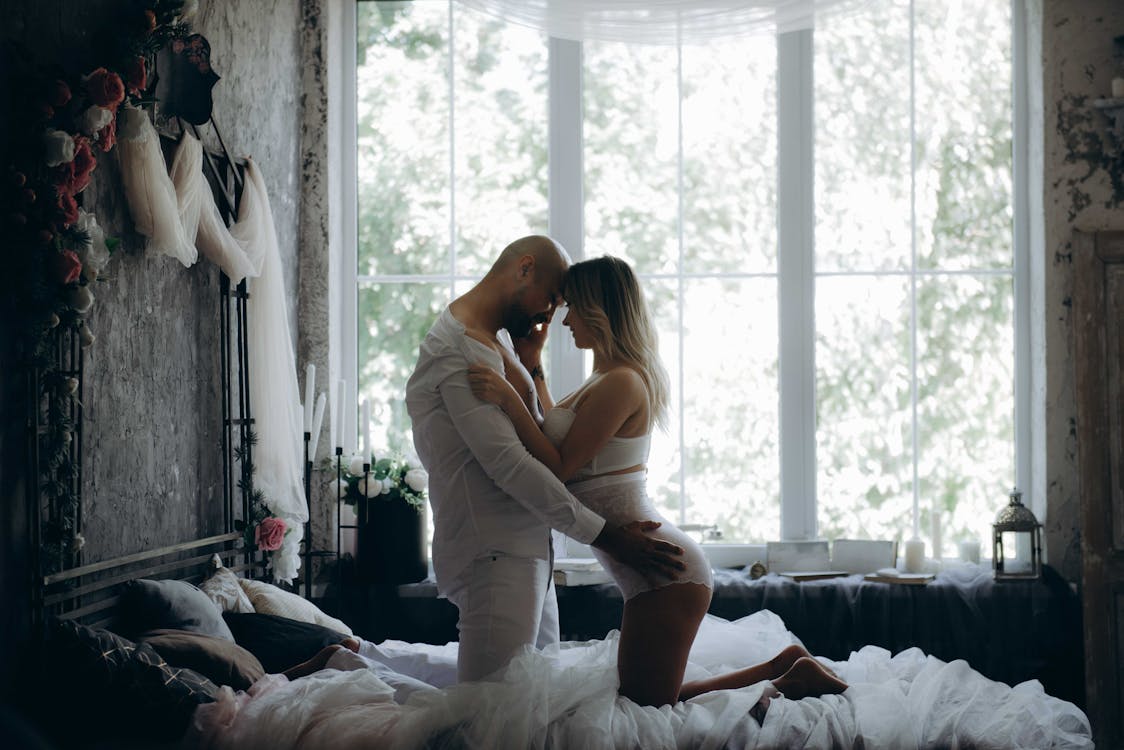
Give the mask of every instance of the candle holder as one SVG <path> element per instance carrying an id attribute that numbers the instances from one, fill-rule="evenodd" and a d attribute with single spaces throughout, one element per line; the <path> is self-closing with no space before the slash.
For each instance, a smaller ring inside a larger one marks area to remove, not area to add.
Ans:
<path id="1" fill-rule="evenodd" d="M 310 457 L 311 432 L 306 430 L 303 434 L 304 466 L 304 488 L 308 518 L 304 525 L 304 535 L 303 539 L 305 572 L 304 579 L 305 598 L 311 601 L 312 587 L 312 564 L 313 550 L 311 529 L 312 525 L 311 482 L 312 463 Z"/>

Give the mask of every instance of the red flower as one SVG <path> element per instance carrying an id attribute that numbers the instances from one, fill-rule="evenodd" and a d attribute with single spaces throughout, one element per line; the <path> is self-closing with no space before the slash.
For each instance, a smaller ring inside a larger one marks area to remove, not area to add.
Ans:
<path id="1" fill-rule="evenodd" d="M 56 79 L 50 86 L 50 90 L 49 103 L 55 107 L 61 107 L 66 105 L 71 99 L 71 92 L 67 83 L 60 79 Z"/>
<path id="2" fill-rule="evenodd" d="M 59 194 L 58 203 L 58 208 L 61 214 L 61 223 L 65 226 L 69 226 L 75 223 L 78 217 L 78 207 L 74 198 L 71 194 L 64 192 Z"/>
<path id="3" fill-rule="evenodd" d="M 95 168 L 97 163 L 88 139 L 80 136 L 75 139 L 76 143 L 75 156 L 71 163 L 73 167 L 73 175 L 67 186 L 67 191 L 72 195 L 77 195 L 88 185 L 92 172 Z"/>
<path id="4" fill-rule="evenodd" d="M 143 16 L 142 28 L 147 33 L 151 33 L 156 29 L 157 21 L 155 13 L 152 9 L 145 9 Z"/>
<path id="5" fill-rule="evenodd" d="M 119 76 L 103 67 L 99 67 L 89 74 L 85 80 L 88 95 L 93 104 L 113 110 L 124 100 L 125 92 L 124 86 Z"/>
<path id="6" fill-rule="evenodd" d="M 126 87 L 131 94 L 138 96 L 147 87 L 146 62 L 144 57 L 137 57 L 128 67 L 125 72 L 126 82 Z"/>
<path id="7" fill-rule="evenodd" d="M 50 120 L 54 115 L 54 109 L 47 101 L 39 101 L 34 106 L 34 114 L 38 116 L 40 120 Z"/>
<path id="8" fill-rule="evenodd" d="M 114 116 L 104 128 L 97 134 L 98 142 L 102 151 L 107 152 L 116 144 L 116 116 Z"/>
<path id="9" fill-rule="evenodd" d="M 282 518 L 270 516 L 262 520 L 255 529 L 255 544 L 261 551 L 274 551 L 281 548 L 286 529 L 286 523 Z"/>
<path id="10" fill-rule="evenodd" d="M 67 250 L 55 255 L 54 266 L 55 276 L 59 283 L 66 285 L 75 282 L 79 277 L 81 273 L 81 263 L 76 253 L 71 250 Z"/>

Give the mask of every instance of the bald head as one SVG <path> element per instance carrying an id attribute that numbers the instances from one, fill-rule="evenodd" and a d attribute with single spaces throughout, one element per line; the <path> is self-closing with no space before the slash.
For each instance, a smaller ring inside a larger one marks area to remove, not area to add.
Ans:
<path id="1" fill-rule="evenodd" d="M 532 261 L 535 272 L 543 275 L 543 280 L 559 280 L 571 263 L 571 259 L 563 247 L 550 237 L 543 235 L 530 235 L 515 240 L 504 248 L 489 273 L 507 273 L 528 258 Z"/>

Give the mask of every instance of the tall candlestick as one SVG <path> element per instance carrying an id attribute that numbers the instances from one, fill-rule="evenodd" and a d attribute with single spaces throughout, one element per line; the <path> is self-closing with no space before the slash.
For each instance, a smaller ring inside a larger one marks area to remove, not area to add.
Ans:
<path id="1" fill-rule="evenodd" d="M 317 398 L 314 411 L 314 416 L 312 422 L 309 456 L 314 461 L 322 426 L 326 402 L 327 393 L 321 392 Z"/>
<path id="2" fill-rule="evenodd" d="M 337 436 L 336 446 L 346 449 L 346 443 L 345 438 L 346 434 L 347 412 L 346 406 L 347 402 L 347 385 L 345 380 L 339 379 L 337 387 L 337 393 L 336 398 L 338 402 L 337 415 L 339 421 L 332 424 Z"/>
<path id="3" fill-rule="evenodd" d="M 357 402 L 357 383 L 353 382 L 348 382 L 348 396 L 345 407 L 347 415 L 346 424 L 346 450 L 348 454 L 352 454 L 356 453 L 357 421 L 358 415 Z"/>
<path id="4" fill-rule="evenodd" d="M 312 430 L 313 414 L 313 405 L 315 389 L 315 365 L 311 363 L 306 365 L 304 403 L 304 415 L 303 428 L 306 432 Z"/>
<path id="5" fill-rule="evenodd" d="M 363 455 L 365 461 L 369 461 L 371 456 L 370 419 L 370 401 L 365 398 L 362 402 L 361 412 L 363 443 Z"/>

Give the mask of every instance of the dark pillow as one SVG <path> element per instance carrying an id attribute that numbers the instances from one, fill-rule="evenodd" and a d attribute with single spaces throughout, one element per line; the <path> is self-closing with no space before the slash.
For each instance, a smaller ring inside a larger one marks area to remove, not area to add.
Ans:
<path id="1" fill-rule="evenodd" d="M 245 690 L 265 674 L 263 666 L 253 654 L 231 641 L 190 631 L 170 629 L 158 629 L 141 634 L 137 640 L 150 646 L 172 666 L 188 668 L 205 676 L 218 685 L 227 685 L 236 690 Z"/>
<path id="2" fill-rule="evenodd" d="M 207 595 L 190 583 L 177 580 L 156 580 L 140 579 L 126 583 L 122 594 L 119 607 L 120 619 L 115 629 L 131 637 L 143 632 L 156 629 L 171 629 L 191 631 L 234 641 L 233 635 L 223 619 L 219 610 Z"/>
<path id="3" fill-rule="evenodd" d="M 65 747 L 79 740 L 84 744 L 97 739 L 126 737 L 165 741 L 182 737 L 197 705 L 212 702 L 219 688 L 204 676 L 191 670 L 171 667 L 150 645 L 134 643 L 107 630 L 90 628 L 70 621 L 59 621 L 51 626 L 36 690 L 42 711 L 39 724 Z"/>
<path id="4" fill-rule="evenodd" d="M 260 613 L 242 613 L 224 612 L 222 616 L 232 632 L 237 643 L 259 659 L 267 673 L 278 674 L 311 658 L 326 646 L 341 643 L 348 635 L 321 626 L 275 615 Z"/>

